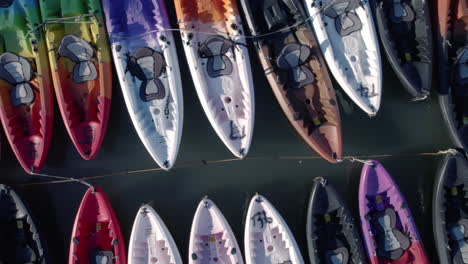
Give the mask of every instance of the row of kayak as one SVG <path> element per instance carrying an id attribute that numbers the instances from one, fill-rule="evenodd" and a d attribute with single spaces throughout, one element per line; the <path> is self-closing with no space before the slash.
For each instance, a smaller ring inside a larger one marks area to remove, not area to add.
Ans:
<path id="1" fill-rule="evenodd" d="M 381 0 L 283 0 L 239 1 L 247 24 L 243 26 L 236 0 L 174 0 L 179 29 L 171 25 L 164 0 L 69 0 L 8 0 L 0 5 L 0 115 L 7 138 L 22 167 L 30 174 L 43 168 L 51 141 L 54 93 L 66 128 L 76 148 L 84 159 L 94 159 L 103 141 L 109 117 L 112 88 L 112 57 L 128 111 L 140 138 L 152 157 L 161 168 L 170 169 L 175 163 L 182 134 L 183 116 L 182 82 L 173 31 L 180 31 L 183 47 L 194 85 L 206 115 L 220 138 L 234 155 L 241 158 L 247 155 L 252 140 L 255 113 L 253 81 L 247 43 L 252 39 L 266 77 L 285 115 L 304 140 L 326 160 L 336 162 L 342 158 L 342 137 L 339 107 L 331 80 L 331 74 L 353 101 L 369 115 L 375 115 L 379 109 L 382 91 L 382 69 L 376 26 L 390 62 L 403 84 L 416 100 L 428 97 L 431 85 L 433 56 L 431 21 L 426 0 L 385 1 Z M 446 95 L 444 112 L 453 131 L 466 141 L 467 110 L 466 91 L 466 26 L 460 25 L 467 21 L 468 8 L 465 0 L 439 0 L 436 4 L 438 12 L 437 19 L 441 86 Z"/>
<path id="2" fill-rule="evenodd" d="M 322 178 L 315 178 L 308 207 L 306 231 L 310 263 L 392 263 L 419 264 L 430 263 L 426 254 L 415 223 L 407 203 L 395 182 L 382 165 L 374 160 L 364 161 L 359 188 L 359 212 L 360 224 L 354 221 L 353 215 L 332 185 Z M 90 187 L 85 194 L 76 217 L 71 238 L 69 263 L 97 263 L 101 264 L 148 263 L 182 264 L 183 262 L 175 242 L 166 226 L 150 204 L 145 204 L 139 209 L 132 228 L 127 259 L 126 249 L 120 227 L 109 200 L 99 187 Z M 463 154 L 454 152 L 446 155 L 442 162 L 436 181 L 433 200 L 433 227 L 440 263 L 464 263 L 468 256 L 467 243 L 468 215 L 466 185 L 468 181 L 468 160 Z M 246 263 L 304 263 L 304 259 L 291 231 L 282 216 L 265 197 L 257 194 L 250 201 L 245 221 L 244 240 L 244 255 Z M 1 226 L 0 242 L 5 253 L 1 255 L 3 263 L 49 263 L 45 243 L 41 240 L 34 222 L 26 207 L 10 187 L 2 186 L 0 190 Z M 190 232 L 188 263 L 244 263 L 242 252 L 228 223 L 217 206 L 209 198 L 204 198 L 197 207 Z"/>

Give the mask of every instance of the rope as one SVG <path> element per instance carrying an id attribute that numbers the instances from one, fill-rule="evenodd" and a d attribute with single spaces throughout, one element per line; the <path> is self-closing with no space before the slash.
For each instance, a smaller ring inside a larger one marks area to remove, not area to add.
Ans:
<path id="1" fill-rule="evenodd" d="M 160 168 L 151 168 L 149 169 L 143 169 L 126 171 L 116 172 L 80 178 L 80 179 L 75 178 L 58 176 L 46 174 L 33 173 L 33 175 L 44 177 L 59 179 L 59 180 L 20 184 L 20 186 L 30 186 L 52 184 L 56 184 L 74 182 L 78 182 L 92 188 L 92 185 L 85 181 L 117 176 L 128 175 L 143 175 L 143 173 L 152 172 L 160 172 L 164 170 Z M 246 157 L 242 159 L 238 158 L 234 158 L 208 161 L 202 159 L 201 162 L 191 162 L 175 166 L 174 168 L 187 168 L 196 166 L 205 165 L 235 162 L 249 160 L 272 159 L 276 158 L 282 160 L 324 159 L 319 156 L 293 156 L 277 157 L 259 156 L 257 157 Z M 353 162 L 359 162 L 370 165 L 374 165 L 363 159 L 379 158 L 400 157 L 435 156 L 449 154 L 454 154 L 458 151 L 454 149 L 445 150 L 434 152 L 427 152 L 408 154 L 380 154 L 370 155 L 348 156 L 344 157 L 341 161 L 346 160 Z"/>
<path id="2" fill-rule="evenodd" d="M 341 160 L 337 161 L 339 162 L 343 162 L 341 161 L 347 160 L 353 163 L 354 162 L 359 162 L 363 164 L 370 165 L 368 166 L 373 166 L 374 164 L 373 162 L 369 160 L 365 160 L 361 159 L 351 156 L 347 156 L 345 157 Z"/>
<path id="3" fill-rule="evenodd" d="M 218 35 L 231 36 L 228 32 L 221 31 L 215 28 L 213 29 L 216 34 L 212 32 L 204 31 L 193 30 L 193 29 L 180 28 L 178 29 L 157 29 L 146 32 L 142 34 L 131 36 L 120 36 L 109 33 L 109 37 L 113 38 L 126 39 L 139 38 L 150 34 L 162 32 L 178 32 L 182 33 L 186 32 L 191 33 L 195 33 L 205 35 Z M 243 35 L 239 35 L 235 37 L 243 39 L 255 39 L 267 37 L 273 35 L 294 29 L 301 25 L 306 23 L 313 19 L 324 9 L 332 5 L 337 0 L 333 0 L 325 5 L 319 8 L 317 12 L 308 17 L 304 20 L 296 23 L 290 26 L 271 32 L 263 34 L 249 36 Z"/>
<path id="4" fill-rule="evenodd" d="M 428 95 L 424 95 L 420 97 L 418 97 L 411 99 L 411 103 L 412 102 L 422 101 L 428 98 Z"/>
<path id="5" fill-rule="evenodd" d="M 60 179 L 64 180 L 61 182 L 67 182 L 74 181 L 84 185 L 90 188 L 95 192 L 94 187 L 90 184 L 82 179 L 78 179 L 69 177 L 65 177 L 53 175 L 38 173 L 32 173 L 32 175 L 37 176 L 51 178 Z"/>
<path id="6" fill-rule="evenodd" d="M 31 29 L 25 34 L 23 38 L 16 38 L 19 40 L 26 40 L 28 36 L 39 29 L 44 27 L 48 24 L 92 24 L 96 22 L 85 20 L 79 20 L 83 18 L 93 17 L 96 15 L 94 14 L 83 14 L 81 15 L 61 18 L 46 19 L 43 23 L 39 24 Z M 70 20 L 75 20 L 73 21 L 68 21 Z"/>

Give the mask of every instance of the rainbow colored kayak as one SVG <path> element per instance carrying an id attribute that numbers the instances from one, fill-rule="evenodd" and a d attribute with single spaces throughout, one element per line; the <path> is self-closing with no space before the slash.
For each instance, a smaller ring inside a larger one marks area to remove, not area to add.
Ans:
<path id="1" fill-rule="evenodd" d="M 47 55 L 45 40 L 41 30 L 37 27 L 41 22 L 38 5 L 35 0 L 19 0 L 15 1 L 0 1 L 0 117 L 8 140 L 15 154 L 21 165 L 28 173 L 37 172 L 43 167 L 49 149 L 53 123 L 53 92 Z"/>
<path id="2" fill-rule="evenodd" d="M 76 148 L 82 157 L 87 160 L 93 159 L 97 154 L 101 146 L 107 126 L 110 111 L 112 87 L 112 73 L 110 53 L 101 5 L 100 1 L 96 0 L 83 1 L 79 0 L 41 0 L 40 5 L 49 52 L 49 56 L 56 95 L 60 110 L 67 130 Z"/>

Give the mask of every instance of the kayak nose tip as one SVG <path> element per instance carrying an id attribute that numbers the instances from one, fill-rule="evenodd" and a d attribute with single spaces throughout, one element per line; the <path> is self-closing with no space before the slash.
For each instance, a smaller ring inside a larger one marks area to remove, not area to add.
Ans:
<path id="1" fill-rule="evenodd" d="M 239 154 L 239 158 L 243 159 L 246 155 L 246 150 L 247 149 L 244 148 L 240 149 Z"/>
<path id="2" fill-rule="evenodd" d="M 162 168 L 167 171 L 172 167 L 170 162 L 171 161 L 167 160 L 163 163 Z"/>
<path id="3" fill-rule="evenodd" d="M 34 174 L 39 172 L 38 166 L 37 168 L 34 164 L 31 168 L 30 174 Z"/>

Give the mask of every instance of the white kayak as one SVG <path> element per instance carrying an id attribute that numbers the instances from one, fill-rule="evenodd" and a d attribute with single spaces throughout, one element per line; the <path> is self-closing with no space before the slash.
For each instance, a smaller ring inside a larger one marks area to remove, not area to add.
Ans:
<path id="1" fill-rule="evenodd" d="M 209 121 L 218 135 L 230 151 L 239 158 L 246 156 L 250 147 L 253 132 L 254 120 L 254 95 L 250 61 L 240 17 L 235 0 L 215 1 L 220 3 L 191 0 L 176 0 L 175 4 L 186 57 L 198 96 Z"/>
<path id="2" fill-rule="evenodd" d="M 190 237 L 189 248 L 189 264 L 227 263 L 238 264 L 244 264 L 241 252 L 236 239 L 228 223 L 220 211 L 212 201 L 206 198 L 204 198 L 199 204 L 193 220 Z"/>
<path id="3" fill-rule="evenodd" d="M 150 205 L 143 205 L 138 212 L 133 226 L 129 244 L 128 264 L 146 264 L 150 263 L 171 264 L 181 264 L 183 263 L 177 247 L 170 233 L 160 217 Z"/>
<path id="4" fill-rule="evenodd" d="M 375 116 L 380 107 L 382 91 L 382 70 L 380 53 L 378 41 L 370 7 L 368 0 L 305 0 L 306 7 L 312 19 L 312 24 L 321 49 L 330 70 L 339 84 L 352 100 L 363 110 L 371 116 Z"/>
<path id="5" fill-rule="evenodd" d="M 105 2 L 106 23 L 112 48 L 113 58 L 126 106 L 134 126 L 142 142 L 152 157 L 161 168 L 168 170 L 174 165 L 178 152 L 182 134 L 183 116 L 183 101 L 182 86 L 176 49 L 172 32 L 167 30 L 171 28 L 163 1 L 152 0 L 148 1 L 138 0 L 122 0 L 120 1 Z"/>
<path id="6" fill-rule="evenodd" d="M 298 246 L 289 228 L 286 223 L 274 207 L 262 196 L 257 194 L 252 199 L 248 209 L 245 227 L 244 241 L 246 261 L 246 264 L 258 264 L 256 263 L 269 264 L 285 263 L 294 264 L 300 264 L 304 263 L 303 259 Z"/>

